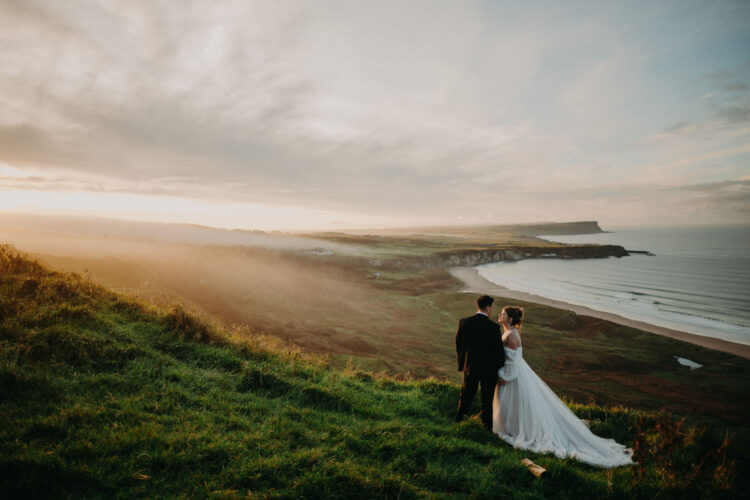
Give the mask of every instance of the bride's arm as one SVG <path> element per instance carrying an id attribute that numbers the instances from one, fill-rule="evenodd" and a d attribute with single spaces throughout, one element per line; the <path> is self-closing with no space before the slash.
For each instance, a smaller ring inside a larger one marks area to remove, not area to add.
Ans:
<path id="1" fill-rule="evenodd" d="M 503 381 L 507 382 L 512 380 L 517 377 L 517 366 L 512 356 L 506 356 L 505 360 L 505 364 L 498 371 L 498 375 Z"/>
<path id="2" fill-rule="evenodd" d="M 520 337 L 514 332 L 507 335 L 504 340 L 504 345 L 510 349 L 515 350 L 521 347 Z"/>

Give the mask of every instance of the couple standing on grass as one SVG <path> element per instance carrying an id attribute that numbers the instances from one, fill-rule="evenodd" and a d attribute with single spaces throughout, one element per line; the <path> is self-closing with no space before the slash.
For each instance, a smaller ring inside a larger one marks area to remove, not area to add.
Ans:
<path id="1" fill-rule="evenodd" d="M 630 450 L 610 439 L 604 439 L 593 434 L 582 420 L 578 419 L 572 412 L 538 376 L 523 359 L 520 332 L 523 315 L 522 308 L 505 306 L 498 317 L 499 325 L 491 320 L 494 298 L 483 294 L 477 300 L 478 310 L 475 315 L 460 320 L 456 337 L 456 347 L 458 359 L 458 370 L 464 372 L 456 421 L 460 421 L 468 413 L 477 390 L 481 385 L 482 421 L 485 427 L 513 446 L 541 453 L 552 453 L 561 458 L 572 457 L 595 466 L 610 467 L 632 464 Z"/>

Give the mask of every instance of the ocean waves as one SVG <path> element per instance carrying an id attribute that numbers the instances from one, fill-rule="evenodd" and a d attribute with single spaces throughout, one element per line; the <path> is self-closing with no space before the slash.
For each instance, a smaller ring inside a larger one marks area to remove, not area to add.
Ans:
<path id="1" fill-rule="evenodd" d="M 567 243 L 619 244 L 631 249 L 655 250 L 655 256 L 633 255 L 623 258 L 567 260 L 557 259 L 532 259 L 516 262 L 488 264 L 477 268 L 481 276 L 506 288 L 619 315 L 627 318 L 700 335 L 750 345 L 750 311 L 747 304 L 750 293 L 750 227 L 734 228 L 669 228 L 621 231 L 616 233 L 549 238 Z"/>

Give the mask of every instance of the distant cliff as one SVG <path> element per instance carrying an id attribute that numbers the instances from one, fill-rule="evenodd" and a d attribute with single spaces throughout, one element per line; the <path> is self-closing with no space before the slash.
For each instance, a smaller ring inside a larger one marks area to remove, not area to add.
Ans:
<path id="1" fill-rule="evenodd" d="M 629 256 L 629 252 L 624 247 L 616 245 L 561 245 L 540 247 L 526 246 L 509 247 L 500 249 L 467 249 L 437 253 L 427 258 L 410 260 L 408 264 L 412 267 L 422 267 L 439 266 L 443 267 L 474 266 L 496 262 L 505 262 L 536 258 L 575 259 L 619 257 Z"/>
<path id="2" fill-rule="evenodd" d="M 557 223 L 550 223 L 532 224 L 526 225 L 522 224 L 509 226 L 501 226 L 508 232 L 518 234 L 531 236 L 544 235 L 564 235 L 587 234 L 595 234 L 604 232 L 599 226 L 597 221 L 578 221 L 580 222 Z"/>

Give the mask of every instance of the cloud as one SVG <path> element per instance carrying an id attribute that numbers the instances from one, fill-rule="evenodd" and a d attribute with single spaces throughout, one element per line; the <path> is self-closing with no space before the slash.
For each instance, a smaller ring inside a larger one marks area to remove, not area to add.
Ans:
<path id="1" fill-rule="evenodd" d="M 750 194 L 750 179 L 738 179 L 736 180 L 731 180 L 715 182 L 710 182 L 677 186 L 666 188 L 667 190 L 699 192 L 708 194 L 711 193 L 745 193 Z"/>
<path id="2" fill-rule="evenodd" d="M 741 93 L 746 93 L 749 88 L 747 84 L 742 82 L 733 83 L 727 84 L 723 86 L 722 90 L 726 92 Z"/>
<path id="3" fill-rule="evenodd" d="M 692 192 L 693 196 L 689 203 L 694 205 L 698 205 L 704 209 L 720 209 L 723 211 L 737 212 L 745 216 L 743 223 L 748 221 L 747 217 L 750 212 L 750 180 L 731 180 L 729 181 L 715 182 L 676 187 L 675 190 Z"/>
<path id="4" fill-rule="evenodd" d="M 748 136 L 745 72 L 735 59 L 723 65 L 734 71 L 707 79 L 701 88 L 678 87 L 687 95 L 715 95 L 686 106 L 670 101 L 675 89 L 662 89 L 663 76 L 652 68 L 680 64 L 686 75 L 710 73 L 707 63 L 679 44 L 664 48 L 682 24 L 705 18 L 684 46 L 700 48 L 706 39 L 728 42 L 740 28 L 735 6 L 673 10 L 663 3 L 628 6 L 548 3 L 542 10 L 501 4 L 432 2 L 356 4 L 336 2 L 247 2 L 239 1 L 158 3 L 9 1 L 0 4 L 0 16 L 9 21 L 0 37 L 0 160 L 29 172 L 25 178 L 0 178 L 3 189 L 80 190 L 178 196 L 208 200 L 306 206 L 312 209 L 418 217 L 427 212 L 440 216 L 473 216 L 515 191 L 549 209 L 583 186 L 607 192 L 633 176 L 647 178 L 654 163 L 680 170 L 678 176 L 697 181 L 699 176 L 679 161 L 697 157 L 691 165 L 706 165 L 703 153 L 735 150 Z M 532 216 L 537 209 L 505 207 L 507 218 Z M 726 174 L 736 178 L 738 167 Z M 701 143 L 699 152 L 688 143 Z"/>
<path id="5" fill-rule="evenodd" d="M 498 158 L 517 154 L 529 124 L 475 126 L 474 116 L 446 115 L 429 100 L 409 102 L 421 92 L 453 92 L 449 88 L 429 89 L 430 80 L 447 69 L 434 61 L 443 54 L 431 46 L 426 33 L 419 50 L 402 60 L 394 58 L 401 46 L 375 50 L 357 36 L 358 25 L 343 31 L 354 47 L 339 48 L 326 33 L 315 32 L 315 24 L 328 24 L 322 16 L 313 16 L 312 27 L 301 23 L 302 14 L 271 9 L 273 29 L 244 32 L 236 25 L 216 30 L 204 21 L 205 12 L 187 8 L 183 31 L 198 33 L 182 38 L 179 46 L 155 24 L 144 21 L 149 13 L 132 9 L 127 16 L 136 18 L 133 41 L 117 30 L 102 45 L 98 25 L 110 26 L 116 14 L 105 6 L 88 14 L 97 21 L 81 24 L 68 13 L 60 18 L 68 29 L 46 32 L 48 17 L 24 30 L 28 36 L 40 36 L 50 44 L 63 41 L 84 54 L 75 72 L 66 70 L 50 59 L 43 62 L 57 69 L 49 75 L 27 75 L 28 67 L 12 55 L 9 66 L 18 84 L 8 93 L 14 93 L 32 77 L 43 82 L 43 92 L 26 95 L 26 103 L 41 102 L 39 120 L 21 125 L 7 124 L 0 131 L 3 160 L 9 163 L 78 171 L 92 175 L 111 175 L 113 191 L 149 176 L 155 181 L 169 176 L 197 178 L 218 188 L 229 182 L 245 186 L 248 198 L 279 202 L 285 192 L 309 202 L 349 204 L 361 201 L 364 194 L 377 207 L 377 194 L 402 205 L 435 197 L 428 188 L 481 180 L 491 162 L 499 169 Z M 346 73 L 342 81 L 312 78 L 331 62 L 331 70 Z M 390 86 L 386 85 L 394 69 L 412 75 L 416 81 Z M 421 186 L 420 193 L 392 189 L 395 184 Z M 474 22 L 457 37 L 464 45 Z M 383 81 L 366 84 L 370 74 L 379 74 Z M 451 80 L 461 79 L 461 71 L 449 68 Z M 306 40 L 286 34 L 312 32 Z M 177 17 L 176 13 L 157 12 L 157 18 Z M 428 70 L 420 76 L 412 66 L 422 65 Z M 442 16 L 433 27 L 435 33 L 446 19 Z M 328 202 L 313 193 L 327 191 Z M 404 32 L 412 28 L 409 22 L 402 23 Z M 210 51 L 200 45 L 209 40 Z M 371 28 L 364 38 L 376 35 Z M 309 63 L 317 57 L 321 65 Z"/>
<path id="6" fill-rule="evenodd" d="M 722 108 L 717 112 L 717 117 L 730 123 L 740 123 L 750 121 L 750 102 L 746 103 L 740 104 Z"/>

